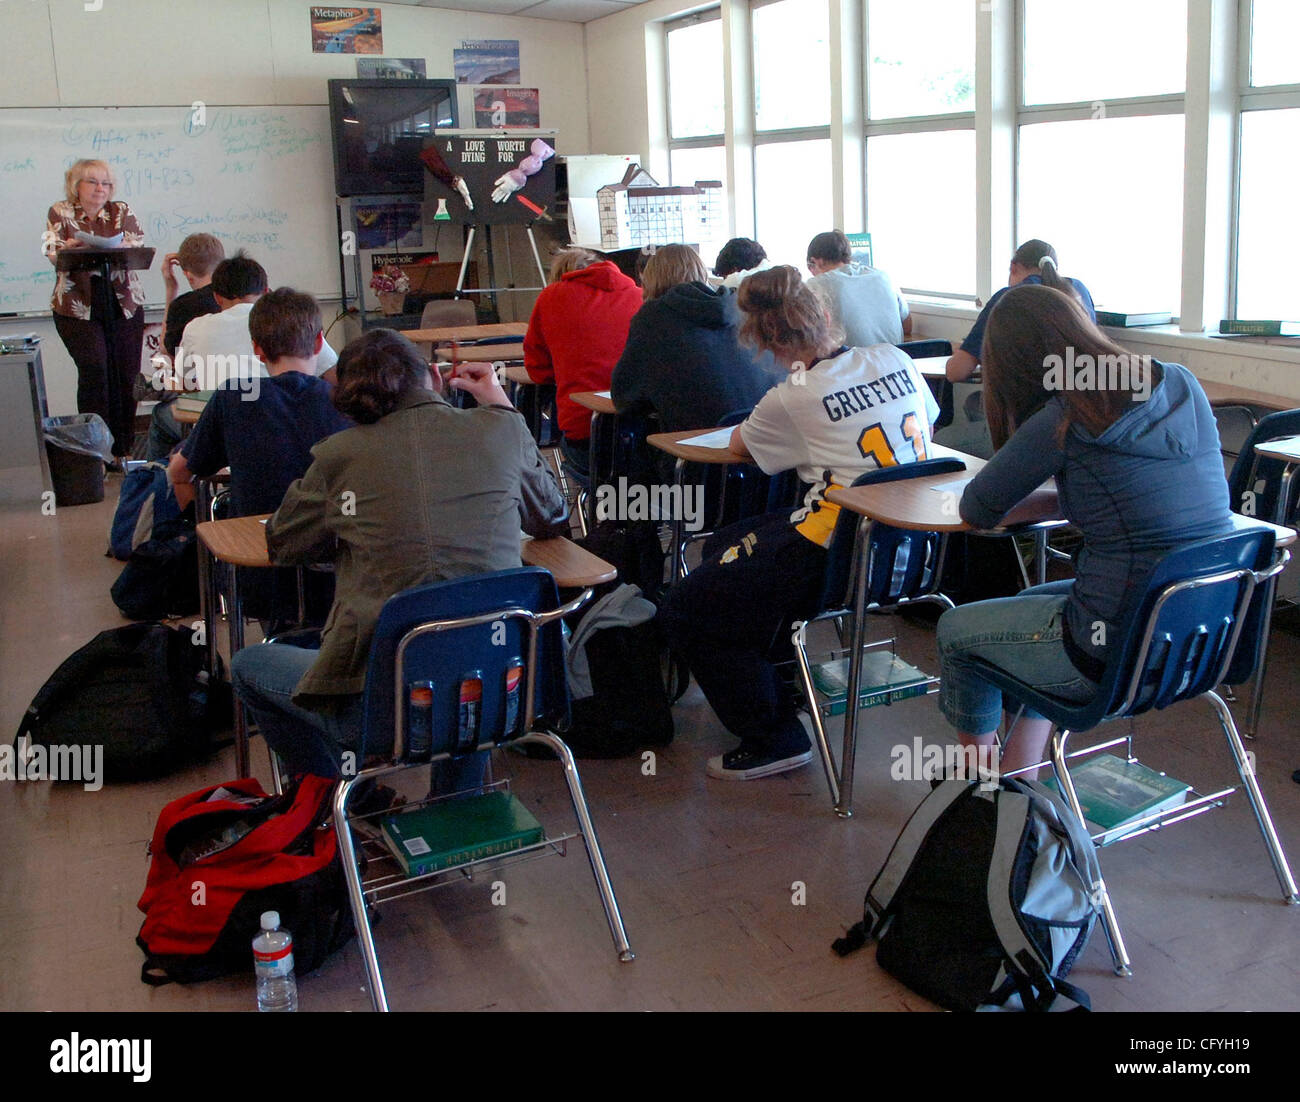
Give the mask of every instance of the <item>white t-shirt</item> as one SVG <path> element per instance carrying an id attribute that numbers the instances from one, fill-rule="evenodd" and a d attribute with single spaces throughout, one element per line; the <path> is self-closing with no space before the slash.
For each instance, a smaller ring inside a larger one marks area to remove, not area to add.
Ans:
<path id="1" fill-rule="evenodd" d="M 217 389 L 230 377 L 267 376 L 265 366 L 254 354 L 248 319 L 253 303 L 238 303 L 227 310 L 194 318 L 185 327 L 177 353 L 178 366 L 189 378 L 192 371 L 198 370 L 199 390 Z M 320 375 L 336 364 L 338 356 L 326 341 L 317 359 L 316 376 Z"/>
<path id="2" fill-rule="evenodd" d="M 834 321 L 844 329 L 846 345 L 864 347 L 882 343 L 899 344 L 903 339 L 903 321 L 911 314 L 906 300 L 898 291 L 889 276 L 882 270 L 851 264 L 812 277 L 808 282 L 824 299 Z"/>
<path id="3" fill-rule="evenodd" d="M 927 458 L 932 426 L 940 410 L 911 358 L 895 347 L 881 344 L 866 348 L 850 348 L 793 374 L 768 392 L 741 426 L 741 439 L 762 470 L 769 475 L 795 468 L 801 480 L 812 484 L 802 507 L 791 514 L 791 522 L 811 541 L 828 546 L 840 507 L 824 499 L 827 489 L 848 487 L 866 471 Z"/>

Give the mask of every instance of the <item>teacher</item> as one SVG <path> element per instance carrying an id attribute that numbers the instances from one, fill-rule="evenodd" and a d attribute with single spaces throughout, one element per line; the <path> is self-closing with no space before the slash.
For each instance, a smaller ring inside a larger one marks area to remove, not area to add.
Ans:
<path id="1" fill-rule="evenodd" d="M 57 331 L 78 369 L 77 409 L 81 413 L 97 413 L 105 420 L 114 438 L 112 454 L 120 459 L 131 454 L 136 406 L 133 389 L 135 376 L 140 372 L 144 325 L 144 298 L 136 273 L 116 268 L 107 286 L 98 271 L 58 272 L 51 304 Z M 49 208 L 43 250 L 53 264 L 61 250 L 88 247 L 130 247 L 143 245 L 143 236 L 137 219 L 125 202 L 113 201 L 115 182 L 111 168 L 103 161 L 83 159 L 74 163 L 65 174 L 65 198 Z"/>

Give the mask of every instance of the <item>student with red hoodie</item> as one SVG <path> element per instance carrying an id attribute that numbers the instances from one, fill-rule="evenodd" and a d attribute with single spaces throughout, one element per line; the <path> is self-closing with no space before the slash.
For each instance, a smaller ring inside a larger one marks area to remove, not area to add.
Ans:
<path id="1" fill-rule="evenodd" d="M 577 247 L 558 251 L 551 266 L 551 284 L 541 292 L 532 312 L 524 342 L 525 367 L 534 383 L 555 383 L 557 396 L 557 415 L 562 435 L 560 447 L 566 464 L 583 486 L 587 480 L 591 412 L 571 401 L 570 394 L 609 389 L 613 370 L 625 346 L 632 317 L 642 305 L 642 290 L 610 261 L 601 261 L 595 253 Z"/>

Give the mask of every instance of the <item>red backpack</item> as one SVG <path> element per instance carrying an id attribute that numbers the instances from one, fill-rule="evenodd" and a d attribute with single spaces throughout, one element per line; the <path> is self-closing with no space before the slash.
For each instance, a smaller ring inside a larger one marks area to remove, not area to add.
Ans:
<path id="1" fill-rule="evenodd" d="M 186 983 L 241 972 L 252 976 L 252 944 L 263 911 L 276 910 L 294 939 L 295 970 L 300 976 L 315 969 L 354 932 L 333 830 L 328 820 L 335 781 L 309 776 L 280 796 L 267 795 L 255 778 L 246 778 L 192 793 L 169 803 L 160 814 L 149 848 L 152 860 L 145 890 L 137 906 L 146 916 L 136 941 L 147 956 L 140 977 L 146 984 Z"/>

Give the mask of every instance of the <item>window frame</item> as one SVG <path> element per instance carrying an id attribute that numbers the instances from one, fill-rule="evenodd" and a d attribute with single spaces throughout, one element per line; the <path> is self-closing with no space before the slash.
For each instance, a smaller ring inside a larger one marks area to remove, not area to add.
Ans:
<path id="1" fill-rule="evenodd" d="M 664 117 L 667 128 L 667 144 L 670 184 L 672 175 L 671 168 L 672 151 L 686 149 L 699 149 L 721 147 L 725 150 L 727 142 L 724 110 L 724 130 L 720 133 L 679 138 L 673 138 L 671 70 L 670 56 L 671 50 L 671 34 L 675 30 L 714 21 L 722 22 L 721 5 L 669 20 L 664 23 Z"/>

